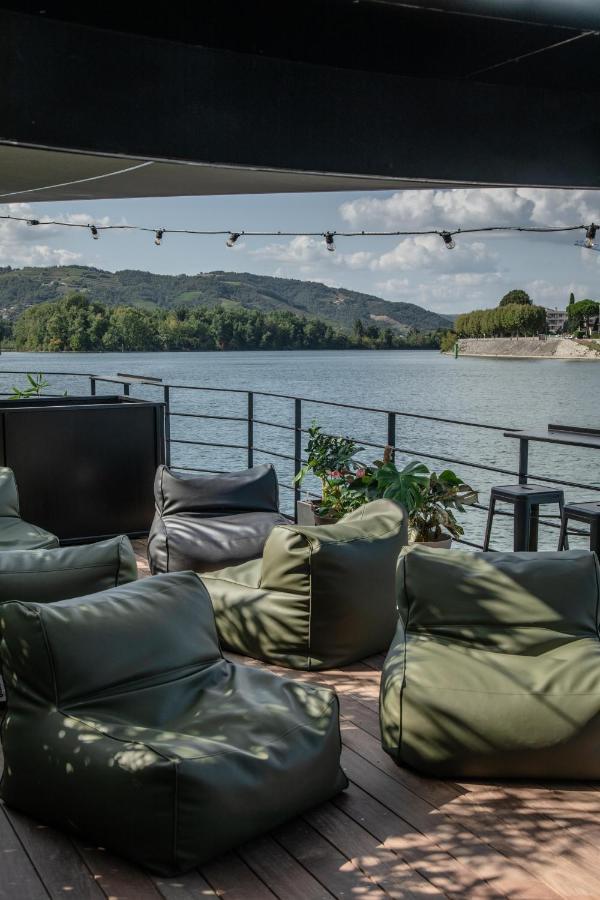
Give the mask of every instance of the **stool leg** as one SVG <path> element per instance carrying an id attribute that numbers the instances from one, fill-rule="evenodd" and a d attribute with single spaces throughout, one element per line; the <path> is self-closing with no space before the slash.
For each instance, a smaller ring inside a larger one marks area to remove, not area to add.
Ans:
<path id="1" fill-rule="evenodd" d="M 561 530 L 559 540 L 559 550 L 569 550 L 569 540 L 567 531 L 568 525 L 568 517 L 565 517 L 564 508 L 564 499 L 559 499 L 558 503 L 561 516 Z"/>
<path id="2" fill-rule="evenodd" d="M 594 550 L 600 559 L 600 523 L 598 519 L 594 519 L 590 525 L 590 550 Z"/>
<path id="3" fill-rule="evenodd" d="M 530 507 L 530 528 L 528 546 L 529 551 L 537 551 L 538 547 L 539 514 L 539 504 L 532 504 Z"/>
<path id="4" fill-rule="evenodd" d="M 561 525 L 560 529 L 558 546 L 558 550 L 561 551 L 565 549 L 565 542 L 568 541 L 567 536 L 568 518 L 565 516 L 564 511 L 561 510 Z"/>
<path id="5" fill-rule="evenodd" d="M 529 545 L 530 517 L 530 508 L 528 503 L 522 499 L 514 503 L 514 525 L 513 548 L 515 552 L 528 550 Z"/>
<path id="6" fill-rule="evenodd" d="M 495 508 L 496 501 L 494 497 L 490 502 L 483 545 L 483 550 L 486 551 L 489 549 L 490 540 L 491 536 L 492 522 Z"/>

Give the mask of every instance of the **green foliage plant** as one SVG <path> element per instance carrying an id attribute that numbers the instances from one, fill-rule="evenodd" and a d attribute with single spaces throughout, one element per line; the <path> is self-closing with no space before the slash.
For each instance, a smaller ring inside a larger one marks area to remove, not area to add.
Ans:
<path id="1" fill-rule="evenodd" d="M 28 382 L 26 387 L 22 388 L 13 386 L 9 399 L 28 399 L 33 397 L 40 396 L 45 388 L 49 387 L 49 383 L 46 379 L 43 373 L 34 373 L 36 374 L 27 373 L 26 377 Z"/>
<path id="2" fill-rule="evenodd" d="M 348 488 L 354 493 L 360 493 L 365 498 L 365 502 L 379 498 L 388 498 L 404 505 L 409 515 L 409 537 L 412 542 L 426 542 L 443 540 L 447 534 L 457 538 L 464 534 L 464 530 L 454 515 L 455 511 L 464 512 L 465 507 L 478 501 L 478 493 L 450 469 L 438 473 L 432 472 L 423 462 L 411 461 L 403 469 L 398 469 L 391 459 L 391 448 L 387 448 L 383 460 L 375 462 L 373 467 L 360 474 Z"/>

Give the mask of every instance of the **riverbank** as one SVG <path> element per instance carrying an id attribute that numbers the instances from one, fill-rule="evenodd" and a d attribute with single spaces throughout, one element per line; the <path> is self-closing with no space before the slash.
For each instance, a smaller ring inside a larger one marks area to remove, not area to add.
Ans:
<path id="1" fill-rule="evenodd" d="M 581 360 L 586 361 L 596 360 L 600 361 L 600 341 L 582 341 L 559 337 L 542 340 L 536 337 L 517 337 L 513 338 L 464 338 L 458 340 L 458 356 L 525 359 Z"/>

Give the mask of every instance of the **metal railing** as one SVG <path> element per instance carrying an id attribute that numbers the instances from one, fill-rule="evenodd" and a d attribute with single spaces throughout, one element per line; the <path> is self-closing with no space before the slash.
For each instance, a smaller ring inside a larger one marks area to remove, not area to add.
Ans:
<path id="1" fill-rule="evenodd" d="M 275 392 L 163 382 L 160 378 L 119 374 L 115 376 L 81 372 L 58 371 L 45 373 L 46 379 L 82 379 L 93 396 L 97 393 L 99 385 L 117 385 L 125 396 L 130 396 L 132 385 L 159 392 L 165 407 L 165 456 L 167 464 L 180 471 L 219 474 L 236 467 L 229 464 L 219 468 L 191 465 L 177 458 L 176 448 L 210 448 L 220 451 L 220 459 L 226 459 L 226 451 L 244 452 L 247 467 L 253 466 L 257 455 L 291 463 L 293 477 L 297 475 L 306 460 L 303 455 L 304 436 L 308 433 L 304 419 L 305 407 L 313 406 L 381 417 L 380 441 L 362 439 L 344 429 L 336 431 L 356 440 L 363 447 L 381 450 L 387 445 L 393 449 L 394 456 L 401 455 L 471 468 L 481 472 L 509 476 L 524 484 L 530 477 L 542 483 L 592 492 L 600 492 L 600 483 L 585 483 L 529 471 L 527 457 L 520 456 L 517 469 L 436 451 L 436 446 L 420 448 L 401 446 L 398 440 L 398 422 L 404 419 L 435 425 L 477 430 L 481 433 L 500 433 L 519 430 L 516 426 L 508 427 L 410 411 L 385 409 Z M 205 440 L 181 436 L 173 430 L 176 420 L 243 424 L 245 439 L 240 442 Z M 226 394 L 242 402 L 236 414 L 191 411 L 174 406 L 174 400 L 190 394 L 223 398 Z M 281 401 L 290 405 L 284 422 L 257 416 L 256 412 L 258 399 Z M 285 435 L 285 446 L 266 447 L 257 441 L 259 429 L 274 429 Z M 280 478 L 279 487 L 293 494 L 294 505 L 303 495 L 316 498 L 318 494 L 300 487 L 292 477 L 290 484 Z M 560 516 L 539 515 L 539 522 L 550 528 L 558 529 Z M 26 370 L 0 370 L 0 378 L 9 375 L 27 375 Z M 463 538 L 457 542 L 480 549 L 482 544 Z M 487 503 L 476 503 L 468 509 L 487 512 Z M 496 510 L 496 515 L 512 518 L 514 513 Z M 584 535 L 584 531 L 569 528 L 569 534 Z M 62 396 L 46 392 L 45 396 Z M 7 391 L 0 391 L 0 395 L 7 396 Z"/>

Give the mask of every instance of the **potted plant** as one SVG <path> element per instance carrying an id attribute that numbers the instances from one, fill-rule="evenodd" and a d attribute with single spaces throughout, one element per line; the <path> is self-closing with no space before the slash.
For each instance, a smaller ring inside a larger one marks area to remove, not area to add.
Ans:
<path id="1" fill-rule="evenodd" d="M 330 524 L 367 501 L 359 494 L 348 489 L 359 473 L 363 474 L 365 469 L 357 469 L 353 456 L 362 450 L 355 441 L 350 438 L 325 434 L 317 423 L 313 422 L 308 430 L 309 438 L 307 445 L 307 462 L 293 480 L 300 485 L 309 474 L 316 476 L 321 482 L 321 498 L 313 500 L 300 500 L 297 504 L 297 519 L 300 524 Z"/>
<path id="2" fill-rule="evenodd" d="M 391 458 L 391 448 L 386 448 L 383 460 L 375 462 L 374 467 L 361 472 L 348 487 L 351 492 L 362 494 L 367 501 L 381 497 L 394 500 L 404 505 L 409 515 L 409 539 L 411 543 L 421 543 L 437 547 L 450 547 L 452 539 L 460 537 L 465 531 L 455 518 L 454 511 L 462 512 L 466 506 L 475 503 L 478 498 L 477 492 L 451 470 L 445 470 L 440 473 L 431 472 L 423 462 L 411 461 L 402 469 L 398 469 Z"/>

